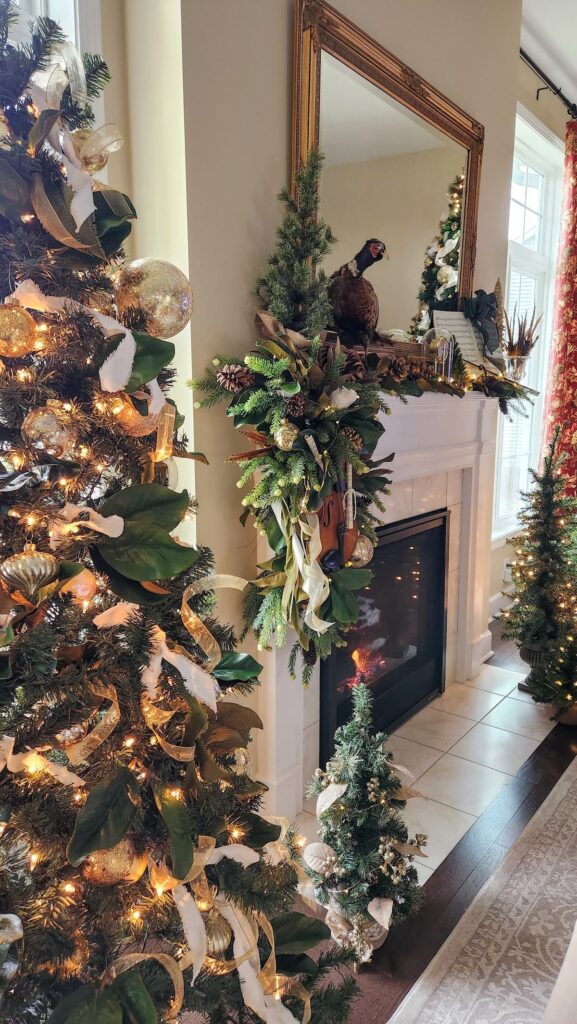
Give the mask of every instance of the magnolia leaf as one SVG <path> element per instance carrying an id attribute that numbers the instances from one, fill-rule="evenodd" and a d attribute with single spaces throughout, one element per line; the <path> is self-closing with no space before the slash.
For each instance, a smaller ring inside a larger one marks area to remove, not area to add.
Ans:
<path id="1" fill-rule="evenodd" d="M 291 911 L 277 916 L 271 922 L 275 939 L 275 949 L 277 954 L 298 954 L 303 953 L 320 943 L 330 938 L 330 929 L 321 921 L 316 918 L 310 917 L 295 911 Z"/>
<path id="2" fill-rule="evenodd" d="M 136 390 L 144 384 L 156 378 L 161 370 L 174 359 L 175 351 L 175 345 L 171 342 L 159 339 L 143 332 L 134 330 L 132 333 L 136 343 L 136 351 L 133 363 L 131 375 L 125 389 L 129 393 Z"/>
<path id="3" fill-rule="evenodd" d="M 372 582 L 373 574 L 371 570 L 364 568 L 346 567 L 332 574 L 331 581 L 332 585 L 343 591 L 355 591 L 363 588 L 367 586 Z"/>
<path id="4" fill-rule="evenodd" d="M 178 879 L 184 879 L 192 864 L 194 854 L 189 813 L 186 805 L 181 798 L 180 791 L 174 791 L 167 787 L 153 785 L 155 803 L 168 829 L 170 840 L 170 852 L 173 876 Z"/>
<path id="5" fill-rule="evenodd" d="M 13 642 L 14 638 L 14 631 L 11 625 L 9 623 L 4 629 L 0 629 L 0 647 L 8 647 Z"/>
<path id="6" fill-rule="evenodd" d="M 235 794 L 235 798 L 237 801 L 242 803 L 264 795 L 268 791 L 269 787 L 264 783 L 257 780 L 252 780 L 245 776 L 244 775 L 243 780 L 245 783 L 242 789 L 237 788 Z"/>
<path id="7" fill-rule="evenodd" d="M 157 1024 L 158 1017 L 154 1003 L 140 975 L 135 971 L 119 974 L 110 988 L 118 999 L 124 1011 L 126 1024 Z"/>
<path id="8" fill-rule="evenodd" d="M 217 723 L 236 730 L 241 733 L 246 735 L 247 739 L 251 728 L 262 729 L 263 725 L 262 721 L 256 712 L 249 708 L 235 703 L 223 701 L 217 702 Z"/>
<path id="9" fill-rule="evenodd" d="M 50 132 L 60 117 L 60 111 L 56 109 L 44 109 L 40 113 L 28 135 L 27 148 L 29 154 L 36 156 Z"/>
<path id="10" fill-rule="evenodd" d="M 147 521 L 126 521 L 123 532 L 119 538 L 107 538 L 97 545 L 99 551 L 106 562 L 122 575 L 132 580 L 143 581 L 166 579 L 171 578 L 191 567 L 198 559 L 197 549 L 182 546 L 176 543 L 167 531 Z"/>
<path id="11" fill-rule="evenodd" d="M 394 903 L 391 898 L 374 898 L 367 904 L 367 911 L 381 926 L 387 930 L 389 929 L 391 919 L 394 907 Z"/>
<path id="12" fill-rule="evenodd" d="M 203 782 L 207 782 L 226 781 L 230 782 L 235 781 L 235 777 L 233 773 L 217 762 L 211 755 L 203 742 L 197 741 L 196 748 L 196 754 L 200 775 Z"/>
<path id="13" fill-rule="evenodd" d="M 128 196 L 115 190 L 107 188 L 93 191 L 93 198 L 95 207 L 94 218 L 96 233 L 103 251 L 108 258 L 115 254 L 131 231 L 131 220 L 136 218 L 136 210 Z"/>
<path id="14" fill-rule="evenodd" d="M 155 483 L 133 485 L 117 492 L 101 504 L 99 510 L 104 516 L 119 515 L 126 520 L 144 520 L 168 531 L 173 530 L 180 523 L 188 508 L 190 500 L 188 492 L 185 488 L 180 493 Z"/>
<path id="15" fill-rule="evenodd" d="M 212 673 L 217 680 L 224 682 L 238 682 L 245 681 L 257 678 L 261 672 L 263 667 L 252 656 L 238 652 L 226 652 L 222 654 L 220 662 L 214 669 Z"/>
<path id="16" fill-rule="evenodd" d="M 86 569 L 83 564 L 71 561 L 62 561 L 59 565 L 59 574 L 58 579 L 62 582 L 73 578 Z"/>
<path id="17" fill-rule="evenodd" d="M 78 866 L 90 853 L 103 849 L 109 849 L 115 846 L 125 834 L 133 819 L 140 801 L 140 789 L 133 773 L 127 768 L 121 767 L 91 790 L 86 801 L 77 816 L 73 835 L 67 847 L 67 856 L 72 866 Z"/>
<path id="18" fill-rule="evenodd" d="M 276 961 L 277 971 L 282 974 L 289 976 L 301 975 L 304 974 L 316 976 L 318 972 L 317 964 L 312 958 L 304 954 L 283 954 L 277 955 Z"/>
<path id="19" fill-rule="evenodd" d="M 317 817 L 319 817 L 328 810 L 333 804 L 345 794 L 347 787 L 347 783 L 330 783 L 319 795 L 317 799 L 316 810 Z"/>
<path id="20" fill-rule="evenodd" d="M 245 736 L 236 730 L 219 724 L 216 722 L 206 730 L 204 737 L 204 741 L 208 749 L 214 754 L 227 754 L 237 749 L 244 748 L 247 742 Z"/>
<path id="21" fill-rule="evenodd" d="M 153 605 L 162 602 L 165 598 L 167 592 L 159 587 L 157 591 L 151 588 L 150 581 L 137 582 L 129 579 L 114 570 L 101 555 L 97 548 L 93 547 L 90 551 L 95 569 L 105 575 L 108 579 L 110 590 L 124 601 L 135 604 L 144 605 Z"/>
<path id="22" fill-rule="evenodd" d="M 354 623 L 358 619 L 359 613 L 359 605 L 354 593 L 340 590 L 335 585 L 331 589 L 330 598 L 326 605 L 330 610 L 329 615 L 340 625 L 348 625 Z M 323 606 L 321 610 L 322 615 L 326 618 L 326 613 Z"/>
<path id="23" fill-rule="evenodd" d="M 252 813 L 248 813 L 243 819 L 243 823 L 245 830 L 244 842 L 246 846 L 256 849 L 260 849 L 268 843 L 275 842 L 279 839 L 281 832 L 281 827 L 273 824 L 267 821 L 259 815 Z"/>
<path id="24" fill-rule="evenodd" d="M 199 736 L 205 732 L 208 724 L 208 716 L 203 706 L 199 700 L 186 692 L 185 697 L 189 710 L 188 714 L 185 721 L 185 729 L 183 739 L 183 744 L 189 746 L 193 745 Z"/>
<path id="25" fill-rule="evenodd" d="M 20 222 L 23 214 L 30 213 L 32 209 L 29 184 L 14 168 L 12 160 L 7 154 L 0 152 L 0 214 L 9 220 Z"/>
<path id="26" fill-rule="evenodd" d="M 88 984 L 74 991 L 63 999 L 49 1018 L 47 1024 L 123 1024 L 123 1010 L 112 988 L 99 988 L 95 985 Z"/>

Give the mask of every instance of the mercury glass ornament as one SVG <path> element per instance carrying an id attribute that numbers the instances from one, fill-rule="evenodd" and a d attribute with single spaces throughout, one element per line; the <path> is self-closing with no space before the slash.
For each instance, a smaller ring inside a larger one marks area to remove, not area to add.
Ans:
<path id="1" fill-rule="evenodd" d="M 143 314 L 147 332 L 156 337 L 163 339 L 168 339 L 179 333 L 189 322 L 193 307 L 193 297 L 188 279 L 177 267 L 168 262 L 152 258 L 143 258 L 128 262 L 118 272 L 115 283 L 115 300 L 118 311 L 122 317 L 129 309 L 137 309 Z"/>
<path id="2" fill-rule="evenodd" d="M 69 413 L 57 402 L 54 402 L 30 411 L 24 419 L 21 428 L 22 436 L 27 443 L 58 458 L 64 458 L 70 454 L 77 441 L 77 431 L 74 423 Z"/>
<path id="3" fill-rule="evenodd" d="M 86 734 L 86 727 L 78 722 L 62 730 L 54 736 L 59 744 L 64 748 L 80 741 Z"/>
<path id="4" fill-rule="evenodd" d="M 0 356 L 18 358 L 35 350 L 36 334 L 36 324 L 30 313 L 18 305 L 10 304 L 0 306 Z"/>
<path id="5" fill-rule="evenodd" d="M 122 882 L 135 882 L 141 877 L 146 868 L 148 859 L 146 854 L 137 854 L 132 839 L 125 836 L 113 847 L 95 852 L 89 855 L 82 867 L 82 873 L 87 882 L 97 885 L 113 885 Z"/>
<path id="6" fill-rule="evenodd" d="M 9 557 L 0 564 L 0 577 L 12 591 L 17 590 L 29 600 L 34 602 L 42 588 L 58 577 L 59 563 L 55 556 L 47 552 L 38 551 L 33 543 L 25 544 L 24 550 Z"/>
<path id="7" fill-rule="evenodd" d="M 368 538 L 360 534 L 354 549 L 349 560 L 355 568 L 361 568 L 369 564 L 373 557 L 374 553 L 374 546 Z"/>
<path id="8" fill-rule="evenodd" d="M 297 426 L 284 419 L 274 434 L 274 439 L 278 448 L 284 451 L 290 451 L 298 437 L 300 432 Z"/>
<path id="9" fill-rule="evenodd" d="M 91 140 L 95 138 L 95 133 L 92 129 L 80 128 L 72 132 L 71 137 L 74 150 L 82 165 L 82 169 L 90 173 L 95 173 L 101 170 L 106 166 L 108 159 L 108 153 L 99 148 L 97 145 L 91 145 Z"/>
<path id="10" fill-rule="evenodd" d="M 232 930 L 230 926 L 223 916 L 216 910 L 211 910 L 205 920 L 207 951 L 209 955 L 216 958 L 223 957 L 230 943 L 232 936 Z"/>

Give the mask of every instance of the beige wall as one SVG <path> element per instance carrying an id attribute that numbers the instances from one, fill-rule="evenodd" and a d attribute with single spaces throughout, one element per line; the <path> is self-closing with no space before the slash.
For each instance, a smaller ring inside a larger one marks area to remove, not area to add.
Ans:
<path id="1" fill-rule="evenodd" d="M 565 138 L 565 126 L 568 119 L 568 115 L 562 103 L 549 91 L 540 92 L 538 101 L 536 96 L 537 90 L 542 84 L 538 78 L 524 62 L 519 57 L 518 64 L 517 99 L 539 120 L 551 131 L 560 138 Z"/>
<path id="2" fill-rule="evenodd" d="M 423 270 L 424 254 L 438 230 L 439 219 L 448 209 L 447 188 L 453 178 L 465 170 L 466 152 L 460 146 L 450 145 L 438 149 L 327 167 L 323 171 L 321 191 L 321 212 L 338 240 L 324 263 L 328 273 L 351 260 L 367 238 L 378 237 L 384 241 L 390 256 L 389 262 L 382 261 L 366 273 L 376 291 L 380 306 L 379 326 L 381 330 L 395 328 L 408 329 L 412 317 L 417 311 L 417 295 Z"/>

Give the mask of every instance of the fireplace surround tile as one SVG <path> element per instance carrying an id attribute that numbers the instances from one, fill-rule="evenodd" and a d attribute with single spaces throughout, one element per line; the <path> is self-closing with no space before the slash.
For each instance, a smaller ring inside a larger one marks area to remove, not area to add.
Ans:
<path id="1" fill-rule="evenodd" d="M 462 483 L 463 475 L 462 470 L 458 469 L 459 470 L 450 470 L 447 475 L 447 506 L 450 507 L 462 503 Z"/>
<path id="2" fill-rule="evenodd" d="M 448 569 L 449 573 L 458 569 L 460 560 L 461 532 L 461 521 L 462 513 L 461 504 L 448 505 L 450 516 L 448 554 Z"/>
<path id="3" fill-rule="evenodd" d="M 415 478 L 413 482 L 413 515 L 423 514 L 447 507 L 447 472 Z"/>

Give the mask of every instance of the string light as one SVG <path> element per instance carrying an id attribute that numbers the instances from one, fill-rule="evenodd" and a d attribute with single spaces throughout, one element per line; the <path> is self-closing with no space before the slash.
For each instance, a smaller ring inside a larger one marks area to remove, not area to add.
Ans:
<path id="1" fill-rule="evenodd" d="M 233 840 L 237 841 L 243 838 L 245 833 L 243 829 L 239 826 L 235 826 L 230 829 L 230 835 Z"/>
<path id="2" fill-rule="evenodd" d="M 176 787 L 170 790 L 170 794 L 174 799 L 178 800 L 182 798 L 182 789 Z"/>
<path id="3" fill-rule="evenodd" d="M 130 737 L 125 738 L 123 742 L 123 746 L 130 749 L 134 746 L 136 742 L 136 738 L 132 736 L 128 736 Z"/>
<path id="4" fill-rule="evenodd" d="M 142 916 L 142 912 L 138 909 L 136 908 L 131 911 L 130 917 L 133 922 L 138 922 L 141 920 Z"/>
<path id="5" fill-rule="evenodd" d="M 40 855 L 36 852 L 31 852 L 29 859 L 29 866 L 31 871 L 34 871 L 40 859 Z"/>
<path id="6" fill-rule="evenodd" d="M 62 887 L 63 891 L 68 894 L 72 895 L 76 892 L 76 888 L 74 884 L 70 882 L 66 882 Z"/>

